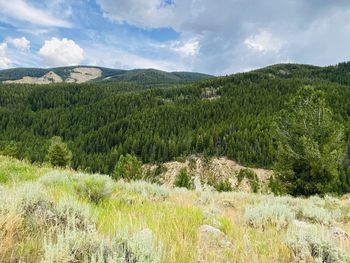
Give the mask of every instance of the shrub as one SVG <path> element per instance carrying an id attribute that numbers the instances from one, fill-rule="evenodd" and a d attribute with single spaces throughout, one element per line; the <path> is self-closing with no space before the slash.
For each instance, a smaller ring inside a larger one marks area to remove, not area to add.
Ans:
<path id="1" fill-rule="evenodd" d="M 268 182 L 268 190 L 269 188 L 271 192 L 276 195 L 281 195 L 285 194 L 285 189 L 281 181 L 274 175 L 273 175 L 269 177 Z"/>
<path id="2" fill-rule="evenodd" d="M 223 179 L 225 180 L 220 180 L 219 182 L 214 185 L 215 189 L 219 192 L 229 192 L 233 191 L 233 190 L 232 186 L 229 180 L 227 179 Z"/>
<path id="3" fill-rule="evenodd" d="M 113 182 L 108 176 L 95 174 L 93 175 L 82 175 L 79 179 L 74 182 L 74 187 L 79 196 L 83 198 L 86 198 L 92 202 L 96 204 L 111 195 L 113 188 Z"/>
<path id="4" fill-rule="evenodd" d="M 61 141 L 63 140 L 59 137 L 53 137 L 51 140 L 51 144 L 48 150 L 48 154 L 47 156 L 48 160 L 53 166 L 64 167 L 68 166 L 72 158 L 72 154 L 69 150 L 66 144 Z"/>
<path id="5" fill-rule="evenodd" d="M 287 205 L 276 202 L 264 202 L 255 207 L 250 205 L 245 208 L 244 219 L 245 223 L 250 226 L 254 228 L 261 228 L 263 229 L 268 226 L 273 226 L 279 229 L 286 228 L 295 219 L 295 215 L 293 211 Z"/>
<path id="6" fill-rule="evenodd" d="M 41 263 L 59 263 L 82 262 L 89 262 L 87 263 L 97 262 L 101 263 L 108 262 L 120 262 L 114 256 L 107 241 L 95 231 L 90 231 L 88 232 L 73 228 L 66 228 L 62 230 L 53 230 L 48 237 L 45 238 L 43 246 L 44 254 Z"/>
<path id="7" fill-rule="evenodd" d="M 334 243 L 328 232 L 322 229 L 319 229 L 313 226 L 309 226 L 311 227 L 298 229 L 294 228 L 289 231 L 286 241 L 287 246 L 291 249 L 295 262 L 312 262 L 335 263 L 348 262 L 349 258 L 347 254 Z"/>
<path id="8" fill-rule="evenodd" d="M 94 229 L 87 231 L 78 230 L 73 228 L 67 228 L 57 231 L 52 231 L 48 237 L 44 240 L 44 254 L 41 263 L 67 263 L 76 262 L 99 263 L 123 263 L 127 262 L 132 263 L 140 262 L 147 263 L 157 263 L 161 262 L 162 254 L 161 246 L 154 246 L 153 235 L 150 230 L 144 230 L 132 236 L 125 234 L 118 234 L 115 238 L 111 240 L 101 235 Z"/>
<path id="9" fill-rule="evenodd" d="M 15 188 L 11 191 L 9 191 L 0 196 L 0 214 L 5 215 L 14 214 L 23 219 L 25 223 L 33 228 L 35 226 L 47 229 L 53 226 L 64 226 L 71 225 L 80 228 L 87 228 L 89 225 L 94 224 L 95 221 L 91 215 L 90 210 L 88 206 L 80 203 L 73 198 L 67 197 L 62 198 L 58 203 L 54 203 L 48 195 L 42 188 L 40 184 L 29 183 Z"/>
<path id="10" fill-rule="evenodd" d="M 58 226 L 74 227 L 80 229 L 88 229 L 96 223 L 95 218 L 91 214 L 90 207 L 87 205 L 79 202 L 75 199 L 71 197 L 63 197 L 59 201 L 55 207 L 55 218 L 54 216 L 55 225 Z"/>
<path id="11" fill-rule="evenodd" d="M 245 168 L 240 170 L 237 176 L 238 182 L 239 185 L 241 183 L 243 179 L 247 179 L 251 187 L 253 192 L 257 193 L 259 191 L 260 187 L 260 181 L 258 177 L 255 172 L 250 169 Z"/>
<path id="12" fill-rule="evenodd" d="M 159 164 L 153 169 L 149 168 L 145 171 L 144 172 L 143 179 L 153 183 L 159 183 L 160 181 L 161 176 L 165 174 L 167 171 L 167 167 L 163 164 Z"/>
<path id="13" fill-rule="evenodd" d="M 214 198 L 213 192 L 209 191 L 201 191 L 200 194 L 200 203 L 204 205 L 207 205 L 213 202 Z"/>
<path id="14" fill-rule="evenodd" d="M 125 156 L 121 155 L 115 167 L 113 177 L 116 180 L 123 179 L 127 181 L 136 180 L 138 180 L 142 178 L 142 172 L 141 168 L 143 163 L 136 158 L 138 157 L 128 154 Z"/>
<path id="15" fill-rule="evenodd" d="M 329 211 L 321 207 L 319 207 L 312 205 L 306 205 L 301 207 L 299 212 L 298 215 L 299 218 L 306 220 L 312 223 L 317 223 L 327 225 L 332 225 L 341 214 L 339 210 L 333 211 Z"/>
<path id="16" fill-rule="evenodd" d="M 119 187 L 126 191 L 128 193 L 134 193 L 139 194 L 146 198 L 155 197 L 159 197 L 164 199 L 168 197 L 170 193 L 170 190 L 166 187 L 155 184 L 150 183 L 143 181 L 136 181 L 128 183 L 120 182 L 117 183 L 117 187 Z"/>
<path id="17" fill-rule="evenodd" d="M 38 182 L 42 183 L 45 186 L 54 186 L 61 185 L 69 183 L 69 182 L 71 178 L 67 173 L 57 172 L 59 171 L 54 171 L 46 174 L 38 179 Z"/>
<path id="18" fill-rule="evenodd" d="M 324 199 L 325 203 L 325 207 L 326 206 L 330 208 L 339 207 L 340 205 L 340 201 L 339 199 L 329 195 L 325 195 Z"/>
<path id="19" fill-rule="evenodd" d="M 116 247 L 122 248 L 122 254 L 123 262 L 134 262 L 155 263 L 160 263 L 162 258 L 162 245 L 156 246 L 154 244 L 154 240 L 152 231 L 148 229 L 145 229 L 129 237 L 120 239 L 116 238 L 114 242 L 119 246 Z"/>
<path id="20" fill-rule="evenodd" d="M 167 172 L 167 169 L 165 165 L 161 164 L 159 164 L 154 171 L 154 176 L 157 177 Z"/>
<path id="21" fill-rule="evenodd" d="M 174 185 L 177 187 L 191 189 L 193 189 L 193 181 L 191 177 L 188 173 L 186 169 L 187 168 L 182 168 L 178 174 L 175 179 L 175 181 Z"/>
<path id="22" fill-rule="evenodd" d="M 2 194 L 0 210 L 6 213 L 12 211 L 16 213 L 22 217 L 31 218 L 29 217 L 45 218 L 48 211 L 52 210 L 54 204 L 52 200 L 44 190 L 40 184 L 36 183 L 27 183 L 10 189 Z"/>

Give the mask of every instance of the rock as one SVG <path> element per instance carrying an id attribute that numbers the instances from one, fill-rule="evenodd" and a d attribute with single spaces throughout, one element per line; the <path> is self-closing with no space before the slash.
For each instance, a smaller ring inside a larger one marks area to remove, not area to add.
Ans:
<path id="1" fill-rule="evenodd" d="M 290 72 L 287 70 L 282 70 L 282 69 L 277 72 L 281 75 L 287 76 L 285 75 L 290 75 Z"/>
<path id="2" fill-rule="evenodd" d="M 233 244 L 231 242 L 223 232 L 217 228 L 214 227 L 209 225 L 204 225 L 200 226 L 199 230 L 203 239 L 205 239 L 207 243 L 215 246 L 216 245 L 217 245 L 222 248 L 228 248 L 233 247 Z"/>
<path id="3" fill-rule="evenodd" d="M 349 240 L 350 237 L 348 233 L 342 229 L 338 227 L 331 227 L 330 229 L 330 233 L 333 238 L 339 240 L 344 240 L 342 241 Z"/>

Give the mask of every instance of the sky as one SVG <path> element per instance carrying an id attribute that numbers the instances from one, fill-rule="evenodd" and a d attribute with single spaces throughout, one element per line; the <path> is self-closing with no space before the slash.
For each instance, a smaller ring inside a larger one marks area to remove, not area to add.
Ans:
<path id="1" fill-rule="evenodd" d="M 298 63 L 320 65 L 329 65 L 350 60 L 350 0 L 184 0 L 0 0 L 0 69 L 19 67 L 52 67 L 74 65 L 89 65 L 123 69 L 144 68 L 153 68 L 169 71 L 192 71 L 219 75 L 223 75 L 246 71 L 278 63 Z"/>

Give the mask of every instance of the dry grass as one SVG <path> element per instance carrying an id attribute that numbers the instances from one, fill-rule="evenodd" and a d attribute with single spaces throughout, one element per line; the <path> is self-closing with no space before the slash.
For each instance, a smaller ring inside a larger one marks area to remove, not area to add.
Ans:
<path id="1" fill-rule="evenodd" d="M 61 250 L 68 255 L 71 247 L 62 245 L 67 240 L 80 243 L 78 258 L 85 252 L 88 262 L 99 256 L 101 262 L 108 262 L 93 244 L 95 240 L 89 238 L 86 242 L 74 240 L 80 236 L 96 237 L 96 241 L 105 244 L 102 250 L 113 254 L 120 253 L 120 244 L 145 258 L 143 262 L 157 262 L 157 256 L 161 255 L 161 263 L 189 262 L 295 262 L 295 256 L 287 240 L 294 232 L 293 217 L 288 217 L 286 225 L 280 208 L 285 208 L 299 220 L 303 220 L 305 224 L 323 228 L 327 231 L 330 226 L 322 223 L 322 218 L 332 218 L 332 224 L 350 232 L 349 214 L 350 210 L 350 200 L 329 197 L 304 199 L 287 197 L 279 197 L 239 192 L 225 193 L 188 191 L 183 189 L 171 189 L 144 182 L 129 183 L 108 181 L 110 192 L 95 202 L 75 189 L 77 184 L 96 179 L 101 180 L 102 175 L 94 176 L 79 174 L 69 170 L 56 170 L 46 167 L 33 166 L 27 163 L 0 156 L 0 178 L 4 178 L 0 190 L 0 262 L 44 262 L 56 257 Z M 215 239 L 198 231 L 203 224 L 211 225 L 222 232 L 225 240 L 233 245 L 228 246 L 222 245 L 221 237 Z M 147 230 L 154 238 L 145 245 L 140 245 L 136 237 Z M 336 243 L 337 247 L 346 254 L 350 254 L 349 239 Z M 248 209 L 252 209 L 249 219 L 259 223 L 263 227 L 255 227 L 247 222 L 245 215 Z M 104 187 L 92 189 L 97 196 L 100 191 L 104 191 Z M 293 247 L 298 247 L 300 238 L 293 241 Z M 65 234 L 67 226 L 74 227 Z M 315 209 L 306 211 L 307 206 Z M 126 262 L 114 260 L 109 262 Z M 117 239 L 119 246 L 115 246 Z M 127 243 L 119 243 L 123 240 Z"/>

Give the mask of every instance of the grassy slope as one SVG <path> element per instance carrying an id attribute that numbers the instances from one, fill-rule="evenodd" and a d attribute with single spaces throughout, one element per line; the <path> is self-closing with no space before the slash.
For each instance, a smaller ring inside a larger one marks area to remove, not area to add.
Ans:
<path id="1" fill-rule="evenodd" d="M 74 184 L 85 179 L 72 170 L 55 170 L 51 168 L 33 166 L 27 163 L 0 156 L 0 201 L 16 199 L 15 196 L 34 194 L 36 188 L 43 189 L 42 196 L 57 203 L 68 196 L 83 206 L 90 208 L 89 213 L 97 218 L 97 231 L 105 236 L 112 237 L 126 230 L 130 233 L 135 233 L 146 228 L 151 229 L 154 235 L 156 244 L 162 243 L 162 262 L 292 262 L 292 254 L 285 241 L 291 230 L 293 222 L 283 219 L 286 209 L 300 209 L 298 219 L 321 226 L 317 221 L 325 223 L 329 216 L 341 209 L 338 215 L 331 220 L 329 224 L 339 226 L 346 231 L 350 231 L 350 225 L 348 221 L 348 215 L 350 208 L 348 200 L 340 200 L 329 197 L 325 200 L 318 198 L 309 199 L 279 198 L 270 196 L 241 193 L 201 193 L 178 189 L 169 189 L 143 182 L 127 183 L 110 181 L 113 190 L 110 195 L 96 204 L 80 194 Z M 29 216 L 15 212 L 11 214 L 6 208 L 10 202 L 0 202 L 0 262 L 40 262 L 42 257 L 46 256 L 43 246 L 47 240 L 50 223 L 40 221 L 43 217 L 36 218 L 31 207 Z M 199 233 L 199 227 L 203 224 L 213 225 L 223 231 L 233 246 L 228 248 L 219 245 L 220 241 L 210 242 Z M 279 205 L 283 208 L 282 216 L 277 214 L 259 221 L 262 215 L 256 208 L 267 203 Z M 307 217 L 301 211 L 307 206 L 318 207 L 315 212 Z M 347 242 L 334 244 L 350 253 L 350 247 Z M 257 213 L 247 221 L 247 215 L 243 215 L 250 204 L 252 213 Z M 99 185 L 96 177 L 90 186 L 95 187 Z M 22 193 L 24 189 L 33 189 L 28 192 Z M 91 175 L 85 175 L 86 178 L 94 177 Z M 42 202 L 34 203 L 39 207 Z M 255 226 L 248 226 L 248 221 Z"/>

